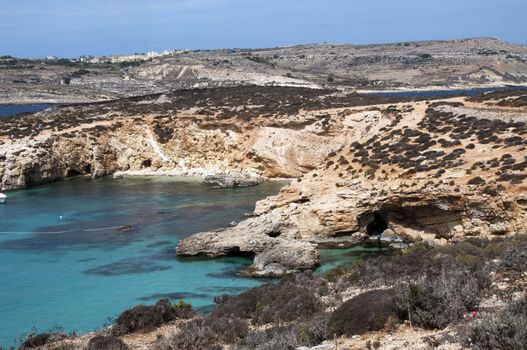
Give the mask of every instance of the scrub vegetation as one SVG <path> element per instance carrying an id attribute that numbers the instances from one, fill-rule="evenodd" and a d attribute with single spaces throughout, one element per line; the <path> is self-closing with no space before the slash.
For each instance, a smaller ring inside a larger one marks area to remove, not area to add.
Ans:
<path id="1" fill-rule="evenodd" d="M 119 338 L 123 335 L 138 332 L 147 332 L 166 324 L 178 324 L 175 333 L 158 337 L 155 346 L 156 350 L 189 349 L 222 349 L 224 344 L 234 344 L 236 349 L 293 349 L 300 346 L 313 346 L 340 336 L 350 337 L 378 331 L 395 332 L 403 324 L 427 330 L 442 330 L 448 327 L 455 330 L 454 341 L 478 349 L 524 349 L 527 344 L 525 332 L 527 299 L 523 294 L 527 261 L 527 237 L 516 236 L 491 240 L 475 238 L 443 247 L 417 243 L 404 250 L 388 255 L 364 258 L 350 265 L 339 266 L 323 274 L 310 272 L 297 273 L 276 281 L 272 281 L 237 295 L 220 295 L 215 298 L 215 307 L 207 314 L 196 314 L 190 305 L 183 301 L 173 304 L 164 298 L 153 305 L 140 305 L 125 311 L 107 328 L 91 339 L 87 345 L 89 349 L 107 349 L 106 345 L 116 349 L 127 349 L 127 345 Z M 20 347 L 25 349 L 42 347 L 46 344 L 65 344 L 66 335 L 56 332 L 29 335 Z M 505 301 L 501 306 L 483 307 L 482 302 L 492 296 Z M 511 282 L 505 286 L 497 287 L 503 280 Z M 471 313 L 485 315 L 477 318 L 470 317 Z M 509 295 L 520 295 L 516 300 Z"/>

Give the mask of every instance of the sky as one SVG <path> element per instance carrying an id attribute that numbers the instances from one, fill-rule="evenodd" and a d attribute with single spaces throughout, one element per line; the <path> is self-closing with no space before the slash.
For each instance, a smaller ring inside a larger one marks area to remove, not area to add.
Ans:
<path id="1" fill-rule="evenodd" d="M 14 0 L 0 0 L 0 55 L 7 54 L 19 57 L 42 57 L 46 56 L 75 57 L 88 54 L 103 55 L 182 49 L 247 48 L 268 47 L 319 42 L 366 44 L 435 39 L 450 39 L 489 36 L 515 43 L 527 44 L 527 0 Z"/>

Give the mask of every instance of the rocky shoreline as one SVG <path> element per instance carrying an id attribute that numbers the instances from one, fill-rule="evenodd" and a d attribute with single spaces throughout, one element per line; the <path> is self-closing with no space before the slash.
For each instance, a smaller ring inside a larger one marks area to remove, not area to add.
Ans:
<path id="1" fill-rule="evenodd" d="M 150 305 L 139 305 L 124 311 L 104 329 L 81 335 L 68 335 L 59 331 L 27 335 L 20 349 L 123 350 L 138 349 L 151 350 L 239 349 L 264 350 L 292 349 L 303 350 L 326 350 L 375 348 L 380 349 L 432 349 L 457 350 L 477 348 L 493 349 L 500 344 L 510 344 L 510 349 L 523 349 L 526 344 L 523 327 L 526 307 L 526 240 L 524 235 L 490 240 L 475 238 L 443 247 L 419 243 L 395 254 L 365 259 L 349 266 L 337 267 L 323 274 L 299 273 L 288 276 L 275 283 L 271 282 L 235 295 L 219 295 L 212 310 L 204 314 L 196 311 L 184 301 L 173 303 L 165 299 Z"/>
<path id="2" fill-rule="evenodd" d="M 423 240 L 442 245 L 474 236 L 495 237 L 523 232 L 526 228 L 526 163 L 524 152 L 527 140 L 525 90 L 512 90 L 467 97 L 412 100 L 296 88 L 254 86 L 229 88 L 192 90 L 111 102 L 63 107 L 15 118 L 2 118 L 5 128 L 0 134 L 0 182 L 2 190 L 25 187 L 73 176 L 171 175 L 202 176 L 221 187 L 259 183 L 260 179 L 289 178 L 294 180 L 278 194 L 257 203 L 253 216 L 233 227 L 193 235 L 181 241 L 176 251 L 179 256 L 218 256 L 243 254 L 254 257 L 254 264 L 246 273 L 257 276 L 280 275 L 312 268 L 320 263 L 316 245 L 328 242 L 355 241 L 390 230 L 391 235 L 410 241 Z"/>
<path id="3" fill-rule="evenodd" d="M 525 314 L 527 203 L 527 90 L 498 91 L 471 96 L 425 97 L 392 97 L 357 94 L 354 90 L 378 92 L 447 87 L 522 85 L 526 83 L 526 48 L 487 38 L 456 41 L 364 46 L 332 45 L 313 45 L 265 50 L 192 52 L 127 66 L 111 63 L 102 68 L 69 61 L 69 66 L 44 64 L 39 72 L 49 77 L 28 89 L 18 79 L 27 62 L 3 58 L 0 65 L 7 64 L 0 100 L 13 102 L 45 99 L 61 102 L 90 102 L 64 105 L 38 113 L 3 118 L 0 133 L 0 191 L 24 188 L 77 176 L 192 176 L 214 188 L 256 185 L 263 180 L 289 180 L 279 193 L 256 203 L 254 212 L 241 222 L 219 230 L 196 233 L 180 241 L 173 254 L 182 257 L 246 256 L 254 261 L 243 273 L 255 277 L 289 276 L 276 283 L 270 283 L 235 296 L 219 295 L 211 315 L 195 315 L 187 304 L 164 301 L 127 310 L 109 328 L 82 336 L 31 335 L 25 348 L 56 349 L 196 349 L 284 349 L 442 348 L 450 350 L 471 347 L 494 348 L 505 339 L 518 348 L 525 348 L 515 333 Z M 379 238 L 401 248 L 393 256 L 371 259 L 332 270 L 322 276 L 308 272 L 320 265 L 320 246 L 338 247 Z M 73 76 L 67 85 L 61 79 Z M 512 333 L 499 328 L 504 323 Z"/>

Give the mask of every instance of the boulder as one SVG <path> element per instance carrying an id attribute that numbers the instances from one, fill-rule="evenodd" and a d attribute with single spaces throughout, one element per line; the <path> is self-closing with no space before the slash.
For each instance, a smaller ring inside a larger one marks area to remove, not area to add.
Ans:
<path id="1" fill-rule="evenodd" d="M 262 182 L 262 178 L 259 175 L 246 173 L 226 173 L 224 174 L 209 175 L 204 178 L 203 183 L 212 186 L 216 188 L 225 188 L 242 187 L 258 185 Z"/>

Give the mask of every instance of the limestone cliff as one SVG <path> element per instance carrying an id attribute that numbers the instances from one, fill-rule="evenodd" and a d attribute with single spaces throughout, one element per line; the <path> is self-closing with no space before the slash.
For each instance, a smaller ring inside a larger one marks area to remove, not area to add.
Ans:
<path id="1" fill-rule="evenodd" d="M 213 256 L 244 253 L 254 254 L 253 274 L 279 274 L 317 266 L 319 259 L 316 244 L 355 240 L 390 229 L 395 235 L 441 243 L 473 235 L 490 236 L 525 232 L 527 204 L 527 160 L 525 150 L 527 139 L 525 90 L 488 94 L 471 98 L 462 97 L 431 101 L 408 101 L 323 90 L 279 87 L 239 87 L 180 91 L 175 93 L 84 105 L 72 105 L 21 117 L 4 118 L 0 138 L 0 185 L 3 190 L 24 187 L 77 175 L 102 176 L 115 173 L 203 175 L 233 172 L 257 174 L 269 178 L 286 177 L 295 179 L 278 194 L 257 203 L 254 216 L 232 228 L 196 234 L 182 241 L 177 254 Z"/>

